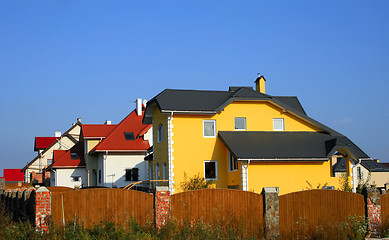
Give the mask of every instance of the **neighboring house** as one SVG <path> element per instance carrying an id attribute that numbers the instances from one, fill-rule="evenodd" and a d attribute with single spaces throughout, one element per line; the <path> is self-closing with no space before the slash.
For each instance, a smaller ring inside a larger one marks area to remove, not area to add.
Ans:
<path id="1" fill-rule="evenodd" d="M 153 124 L 154 145 L 149 169 L 151 179 L 168 179 L 171 193 L 182 191 L 180 186 L 185 180 L 184 176 L 191 177 L 197 174 L 212 182 L 214 187 L 240 189 L 250 191 L 261 192 L 263 187 L 279 187 L 280 194 L 302 190 L 308 187 L 327 184 L 339 188 L 339 178 L 332 176 L 332 155 L 336 152 L 342 152 L 346 157 L 348 176 L 356 183 L 356 171 L 352 166 L 362 159 L 370 158 L 346 137 L 313 119 L 308 116 L 296 97 L 284 97 L 265 95 L 265 79 L 260 75 L 256 80 L 256 90 L 250 87 L 230 87 L 228 91 L 177 90 L 167 89 L 157 95 L 147 103 L 143 123 Z"/>
<path id="2" fill-rule="evenodd" d="M 53 163 L 45 170 L 50 172 L 50 186 L 61 186 L 75 188 L 79 187 L 83 187 L 87 180 L 86 164 L 85 163 L 83 151 L 83 146 L 82 142 L 79 142 L 70 149 L 68 150 L 54 150 L 53 155 Z"/>
<path id="3" fill-rule="evenodd" d="M 384 188 L 385 184 L 389 183 L 389 167 L 383 164 L 379 163 L 378 159 L 373 160 L 362 160 L 357 164 L 355 165 L 357 178 L 358 182 L 365 183 L 370 183 L 370 185 L 374 185 L 379 188 Z M 340 177 L 345 175 L 347 171 L 346 162 L 346 158 L 340 155 L 341 156 L 337 156 L 337 162 L 333 166 L 333 171 L 335 176 Z"/>
<path id="4" fill-rule="evenodd" d="M 148 180 L 147 173 L 148 163 L 144 160 L 147 150 L 152 142 L 152 137 L 151 124 L 142 124 L 143 114 L 143 108 L 141 99 L 137 99 L 137 107 L 117 125 L 109 125 L 109 123 L 104 125 L 92 125 L 82 124 L 82 129 L 81 138 L 84 143 L 84 151 L 88 175 L 88 186 L 124 187 L 133 182 Z"/>
<path id="5" fill-rule="evenodd" d="M 11 182 L 22 182 L 24 181 L 24 177 L 23 173 L 21 169 L 3 169 L 3 176 L 6 182 L 10 183 Z"/>
<path id="6" fill-rule="evenodd" d="M 77 119 L 77 123 L 73 124 L 73 126 L 63 134 L 61 136 L 61 132 L 55 131 L 55 137 L 35 137 L 34 151 L 38 151 L 38 156 L 37 156 L 25 166 L 22 170 L 24 173 L 24 181 L 27 183 L 41 184 L 48 183 L 50 179 L 49 175 L 43 176 L 43 169 L 52 164 L 53 158 L 53 150 L 68 150 L 78 142 L 80 133 L 81 126 L 81 119 Z"/>

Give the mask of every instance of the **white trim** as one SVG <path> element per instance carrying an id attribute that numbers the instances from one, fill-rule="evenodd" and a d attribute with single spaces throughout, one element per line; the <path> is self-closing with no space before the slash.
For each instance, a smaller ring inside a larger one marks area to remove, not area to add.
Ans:
<path id="1" fill-rule="evenodd" d="M 217 133 L 216 128 L 216 120 L 203 120 L 203 137 L 206 138 L 216 138 L 216 131 Z M 214 123 L 214 129 L 213 136 L 206 136 L 204 135 L 205 131 L 204 132 L 205 128 L 204 129 L 205 125 L 206 122 L 213 123 Z"/>
<path id="2" fill-rule="evenodd" d="M 214 180 L 218 180 L 218 165 L 217 160 L 205 160 L 204 163 L 204 180 L 209 181 L 209 180 L 213 181 Z M 215 164 L 215 172 L 216 178 L 206 178 L 205 162 L 206 163 L 208 162 L 214 162 Z"/>
<path id="3" fill-rule="evenodd" d="M 287 162 L 296 161 L 327 161 L 330 159 L 328 158 L 279 158 L 265 159 L 267 158 L 259 159 L 245 159 L 239 158 L 236 160 L 241 161 L 265 161 L 263 162 L 270 161 L 283 161 Z"/>
<path id="4" fill-rule="evenodd" d="M 168 171 L 169 188 L 170 194 L 174 194 L 175 191 L 174 186 L 174 182 L 173 178 L 174 174 L 173 169 L 174 169 L 173 162 L 174 159 L 173 154 L 173 143 L 172 139 L 173 133 L 173 126 L 172 122 L 173 118 L 173 112 L 170 112 L 170 117 L 168 114 L 167 117 L 167 133 L 168 159 L 169 173 Z"/>
<path id="5" fill-rule="evenodd" d="M 285 123 L 284 118 L 273 118 L 273 131 L 285 131 Z M 282 120 L 282 129 L 276 129 L 275 126 L 275 121 L 277 120 Z"/>
<path id="6" fill-rule="evenodd" d="M 249 161 L 245 162 L 242 162 L 241 167 L 241 182 L 242 190 L 244 191 L 248 191 L 248 166 Z"/>
<path id="7" fill-rule="evenodd" d="M 237 131 L 243 131 L 247 130 L 247 121 L 246 117 L 235 117 L 234 120 L 234 130 Z M 244 119 L 244 129 L 240 129 L 236 128 L 236 120 L 238 119 Z"/>

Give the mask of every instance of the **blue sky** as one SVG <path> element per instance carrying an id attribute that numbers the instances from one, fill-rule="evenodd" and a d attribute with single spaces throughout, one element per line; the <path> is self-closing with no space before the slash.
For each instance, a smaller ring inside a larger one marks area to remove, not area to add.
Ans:
<path id="1" fill-rule="evenodd" d="M 0 113 L 1 149 L 0 172 L 4 168 L 21 168 L 36 156 L 33 147 L 35 136 L 53 136 L 55 130 L 66 131 L 79 116 L 84 123 L 103 123 L 106 119 L 117 123 L 135 107 L 135 98 L 150 99 L 165 88 L 227 90 L 229 86 L 252 86 L 258 72 L 267 78 L 266 92 L 271 95 L 298 96 L 308 115 L 347 136 L 372 157 L 389 163 L 389 110 L 389 97 L 387 93 L 389 86 L 389 1 L 383 1 L 180 1 L 73 1 L 20 1 L 0 1 Z"/>

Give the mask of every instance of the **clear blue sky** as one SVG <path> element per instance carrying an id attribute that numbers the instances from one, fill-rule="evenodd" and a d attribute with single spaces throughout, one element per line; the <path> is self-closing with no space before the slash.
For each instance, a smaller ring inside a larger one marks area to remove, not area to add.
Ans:
<path id="1" fill-rule="evenodd" d="M 73 0 L 59 1 L 4 1 L 0 1 L 0 148 L 1 152 L 0 171 L 4 168 L 21 168 L 36 156 L 33 147 L 35 136 L 53 136 L 55 130 L 66 131 L 77 118 L 81 117 L 84 123 L 103 123 L 106 119 L 117 123 L 135 107 L 135 98 L 149 99 L 166 88 L 227 90 L 229 86 L 252 86 L 258 72 L 267 77 L 267 94 L 298 96 L 309 116 L 346 135 L 372 157 L 389 162 L 389 95 L 389 1 L 225 1 L 77 1 Z"/>

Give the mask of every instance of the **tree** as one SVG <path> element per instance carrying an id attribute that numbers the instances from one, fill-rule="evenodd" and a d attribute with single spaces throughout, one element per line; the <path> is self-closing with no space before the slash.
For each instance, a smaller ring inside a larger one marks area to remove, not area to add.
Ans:
<path id="1" fill-rule="evenodd" d="M 201 177 L 199 173 L 195 175 L 192 177 L 188 177 L 186 173 L 184 171 L 184 181 L 180 184 L 183 191 L 189 191 L 194 190 L 205 189 L 209 188 L 212 183 L 212 181 L 204 181 L 206 180 L 202 177 Z"/>

